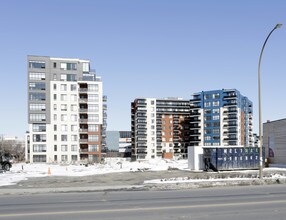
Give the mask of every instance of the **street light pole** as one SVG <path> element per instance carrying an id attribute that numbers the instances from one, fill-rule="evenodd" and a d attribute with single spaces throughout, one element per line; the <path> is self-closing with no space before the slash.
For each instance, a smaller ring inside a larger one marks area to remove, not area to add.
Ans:
<path id="1" fill-rule="evenodd" d="M 282 24 L 277 24 L 271 31 L 268 35 L 264 43 L 260 54 L 258 68 L 258 92 L 259 110 L 259 138 L 260 142 L 259 144 L 260 152 L 260 156 L 259 173 L 259 178 L 262 179 L 263 177 L 263 156 L 262 149 L 263 151 L 262 144 L 262 119 L 261 102 L 261 90 L 260 73 L 260 69 L 261 61 L 264 49 L 267 42 L 270 36 L 273 32 L 273 31 L 282 26 Z"/>

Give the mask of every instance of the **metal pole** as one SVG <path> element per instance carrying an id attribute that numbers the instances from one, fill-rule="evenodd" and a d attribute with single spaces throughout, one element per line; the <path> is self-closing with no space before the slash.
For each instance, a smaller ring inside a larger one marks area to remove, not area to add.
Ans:
<path id="1" fill-rule="evenodd" d="M 263 133 L 262 132 L 262 118 L 261 101 L 261 86 L 260 73 L 260 69 L 261 61 L 264 49 L 267 42 L 270 36 L 274 30 L 281 27 L 283 25 L 281 24 L 277 24 L 271 31 L 268 35 L 264 43 L 260 54 L 258 68 L 258 92 L 259 110 L 259 138 L 260 142 L 259 144 L 260 152 L 260 156 L 259 173 L 259 178 L 262 179 L 263 177 L 263 158 L 262 137 Z"/>

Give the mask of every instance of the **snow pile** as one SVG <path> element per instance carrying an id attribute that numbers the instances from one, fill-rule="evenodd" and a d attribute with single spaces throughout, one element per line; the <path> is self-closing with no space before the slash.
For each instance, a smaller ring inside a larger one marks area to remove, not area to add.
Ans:
<path id="1" fill-rule="evenodd" d="M 15 184 L 20 181 L 33 177 L 58 176 L 83 176 L 103 174 L 109 173 L 120 172 L 131 172 L 158 171 L 166 170 L 171 169 L 188 169 L 188 160 L 176 160 L 154 159 L 147 161 L 139 161 L 131 162 L 123 158 L 107 158 L 104 164 L 97 164 L 85 166 L 83 165 L 70 165 L 48 164 L 28 164 L 22 163 L 14 164 L 9 172 L 4 173 L 0 174 L 0 186 L 10 185 Z"/>

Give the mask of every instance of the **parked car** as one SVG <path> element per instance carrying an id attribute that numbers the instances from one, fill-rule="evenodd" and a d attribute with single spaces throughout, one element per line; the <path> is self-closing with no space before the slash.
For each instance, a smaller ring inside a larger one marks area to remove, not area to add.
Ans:
<path id="1" fill-rule="evenodd" d="M 5 171 L 10 171 L 10 169 L 12 166 L 11 159 L 10 161 L 11 157 L 11 156 L 7 154 L 0 153 L 0 171 L 1 169 Z"/>

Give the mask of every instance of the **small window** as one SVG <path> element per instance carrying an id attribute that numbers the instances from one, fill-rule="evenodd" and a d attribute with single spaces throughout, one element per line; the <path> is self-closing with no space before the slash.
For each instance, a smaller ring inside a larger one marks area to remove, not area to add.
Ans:
<path id="1" fill-rule="evenodd" d="M 57 67 L 56 62 L 53 63 L 53 64 L 54 69 L 55 68 Z"/>

